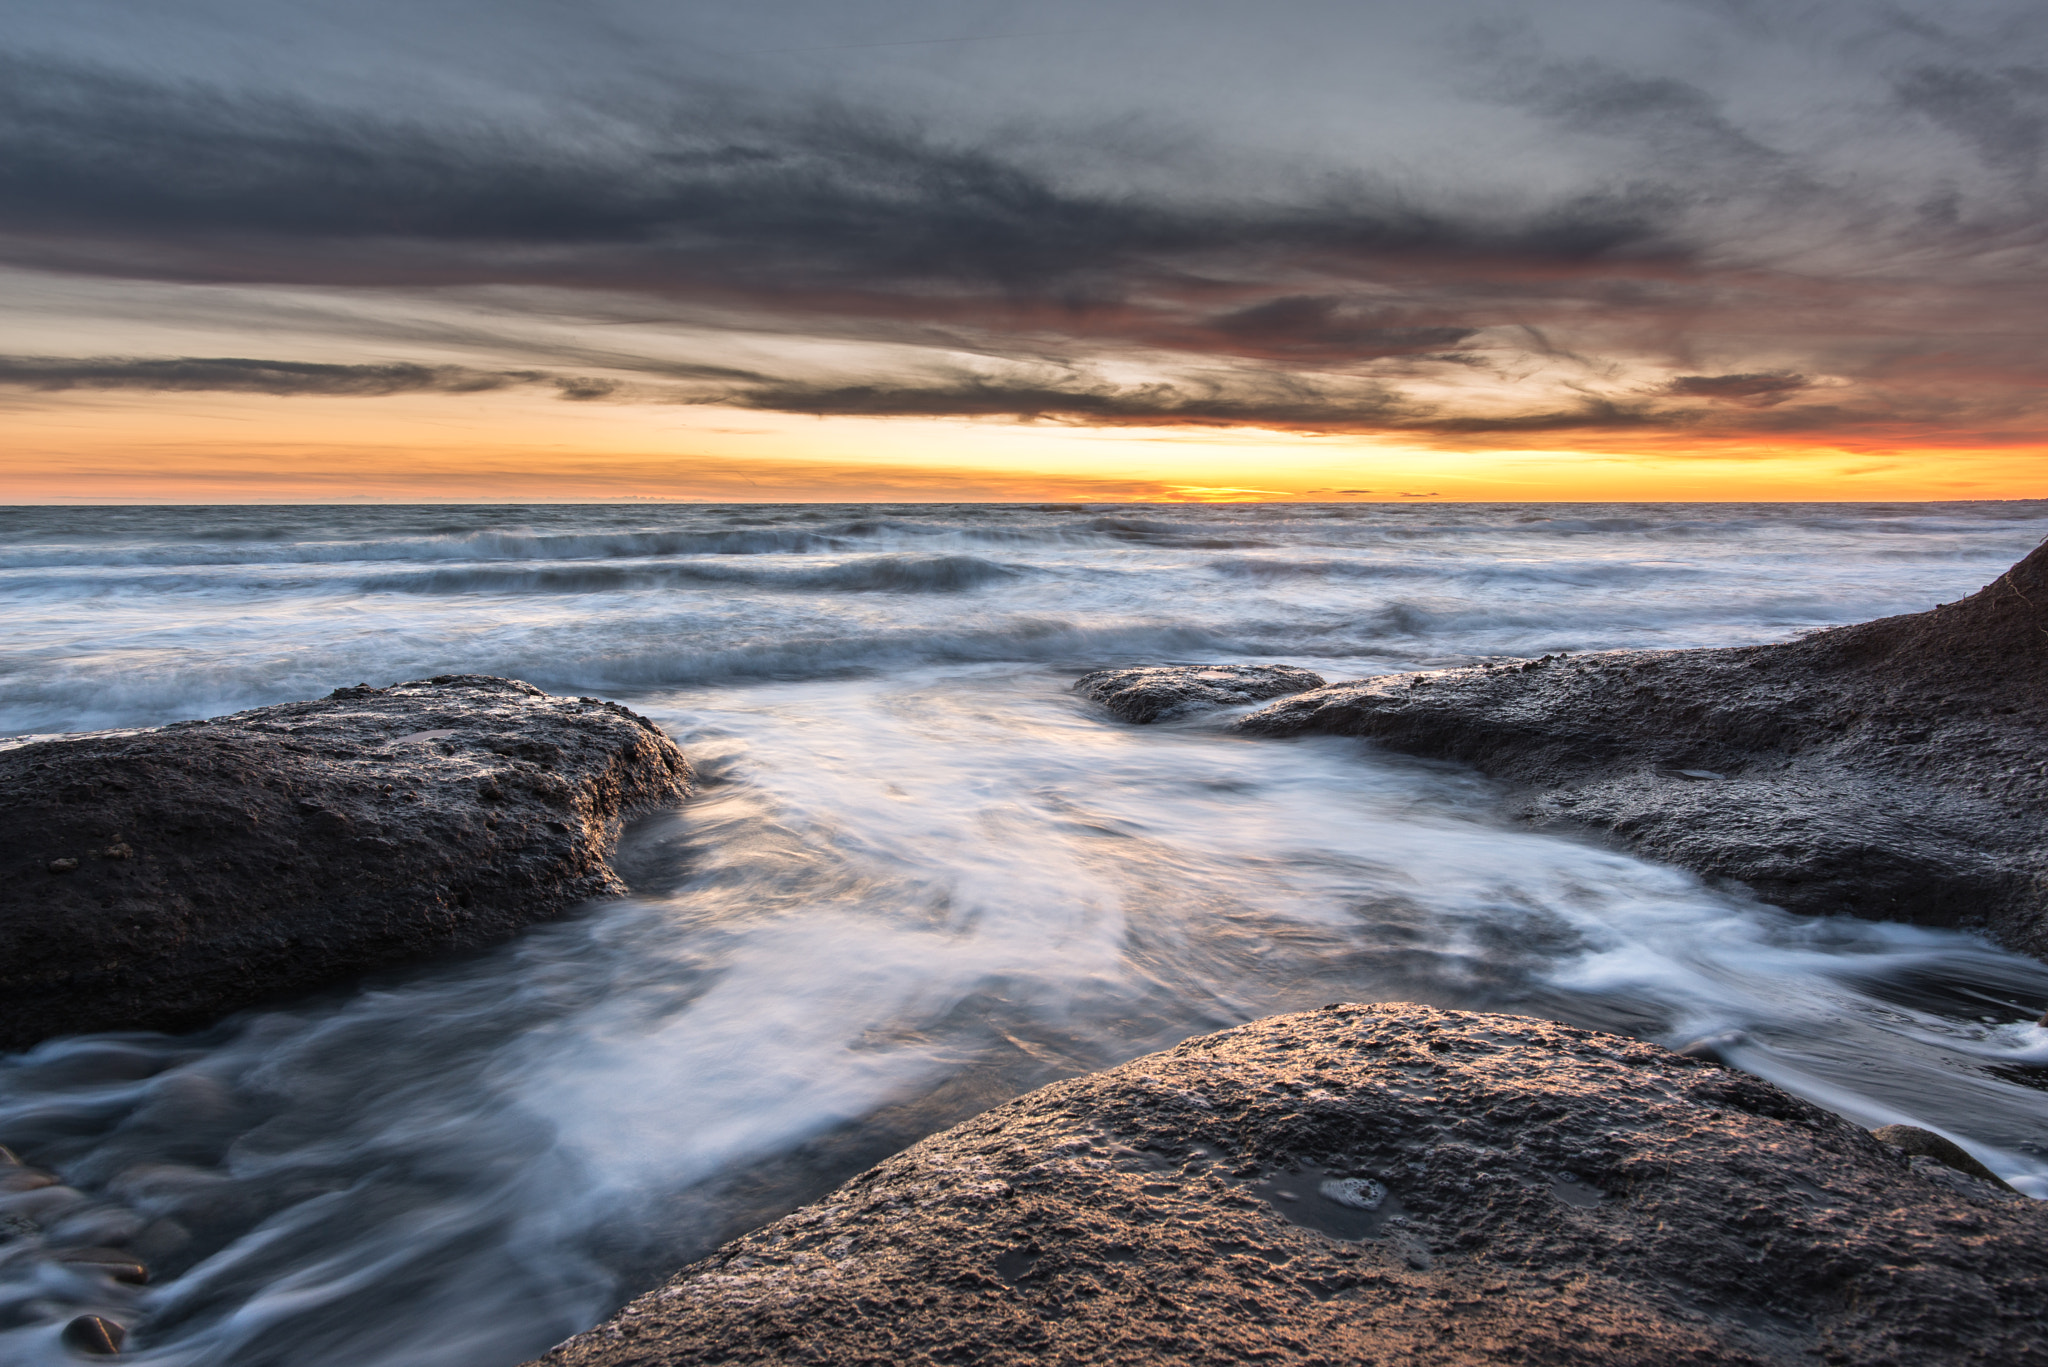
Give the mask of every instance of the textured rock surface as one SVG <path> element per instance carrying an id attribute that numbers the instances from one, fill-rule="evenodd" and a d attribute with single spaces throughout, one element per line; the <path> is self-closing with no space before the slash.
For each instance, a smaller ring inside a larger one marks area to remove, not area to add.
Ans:
<path id="1" fill-rule="evenodd" d="M 0 1047 L 21 1047 L 43 1037 L 89 1030 L 191 1027 L 245 1004 L 444 950 L 483 945 L 589 897 L 623 890 L 605 862 L 629 812 L 684 797 L 690 770 L 678 747 L 650 723 L 613 702 L 549 696 L 522 682 L 478 676 L 443 676 L 146 731 L 45 741 L 0 751 L 0 820 L 8 833 L 0 863 Z"/>
<path id="2" fill-rule="evenodd" d="M 1288 666 L 1209 665 L 1110 669 L 1085 674 L 1074 683 L 1073 690 L 1099 703 L 1121 720 L 1141 724 L 1170 719 L 1199 710 L 1263 701 L 1321 687 L 1325 680 L 1312 672 Z"/>
<path id="3" fill-rule="evenodd" d="M 2038 549 L 1977 595 L 1933 610 L 1818 633 L 1789 643 L 1737 649 L 1610 653 L 1379 678 L 1293 696 L 1238 721 L 1240 731 L 1270 736 L 1328 733 L 1364 736 L 1408 753 L 1465 761 L 1519 786 L 1522 816 L 1587 825 L 1705 875 L 1737 880 L 1790 909 L 1986 928 L 2011 947 L 2048 958 L 2048 854 L 2040 837 L 2048 808 L 2048 548 Z"/>
<path id="4" fill-rule="evenodd" d="M 2033 1365 L 2048 1363 L 2039 1310 L 2048 1291 L 2048 1209 L 1899 1150 L 1758 1080 L 1638 1042 L 1533 1020 L 1401 1006 L 1343 1006 L 1249 1024 L 1092 1076 L 1052 1085 L 916 1145 L 789 1217 L 731 1244 L 542 1359 L 550 1367 L 633 1367 L 709 1363 L 1004 1364 L 1478 1363 Z"/>

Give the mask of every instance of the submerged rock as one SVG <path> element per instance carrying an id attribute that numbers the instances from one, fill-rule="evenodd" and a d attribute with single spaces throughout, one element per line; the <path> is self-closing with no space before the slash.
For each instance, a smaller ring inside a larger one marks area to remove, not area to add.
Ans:
<path id="1" fill-rule="evenodd" d="M 82 1315 L 67 1324 L 60 1337 L 63 1345 L 79 1353 L 106 1356 L 119 1354 L 126 1339 L 126 1329 L 117 1322 L 99 1315 Z"/>
<path id="2" fill-rule="evenodd" d="M 17 1048 L 49 1036 L 93 1030 L 192 1027 L 243 1005 L 446 950 L 485 945 L 587 898 L 624 890 L 606 862 L 628 814 L 685 797 L 691 772 L 680 750 L 650 722 L 609 701 L 550 696 L 519 681 L 462 674 L 390 686 L 344 688 L 325 698 L 144 731 L 44 740 L 0 752 L 0 817 L 8 836 L 0 862 L 0 1047 Z"/>
<path id="3" fill-rule="evenodd" d="M 1707 876 L 1741 881 L 1765 899 L 1794 910 L 1985 928 L 2011 948 L 2048 958 L 2048 851 L 2040 837 L 2048 806 L 2048 547 L 2040 548 L 1974 596 L 1933 610 L 1815 633 L 1790 643 L 1727 649 L 1603 653 L 1372 679 L 1293 696 L 1237 721 L 1240 732 L 1271 737 L 1323 733 L 1363 736 L 1408 753 L 1467 762 L 1520 787 L 1519 813 L 1528 819 L 1588 826 Z"/>
<path id="4" fill-rule="evenodd" d="M 1934 1182 L 1869 1134 L 1764 1082 L 1643 1043 L 1523 1018 L 1385 1005 L 1332 1007 L 1228 1030 L 1099 1074 L 1051 1085 L 914 1146 L 811 1205 L 724 1248 L 541 1359 L 549 1367 L 660 1367 L 720 1363 L 1240 1364 L 1487 1363 L 1999 1365 L 2048 1363 L 2038 1312 L 2048 1285 L 2048 1208 L 1968 1178 Z"/>
<path id="5" fill-rule="evenodd" d="M 1073 690 L 1102 705 L 1121 720 L 1141 724 L 1165 720 L 1199 710 L 1262 701 L 1322 687 L 1325 680 L 1312 672 L 1289 666 L 1209 665 L 1125 668 L 1096 671 L 1082 676 L 1073 684 Z"/>

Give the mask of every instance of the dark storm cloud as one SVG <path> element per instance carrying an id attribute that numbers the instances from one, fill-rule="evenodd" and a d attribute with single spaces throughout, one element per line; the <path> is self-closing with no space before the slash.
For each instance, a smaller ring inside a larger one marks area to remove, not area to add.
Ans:
<path id="1" fill-rule="evenodd" d="M 1409 325 L 1402 311 L 1357 304 L 1332 296 L 1287 295 L 1209 318 L 1204 325 L 1243 353 L 1282 359 L 1346 359 L 1423 354 L 1451 349 L 1475 334 L 1478 329 L 1470 327 Z"/>
<path id="2" fill-rule="evenodd" d="M 1040 385 L 964 377 L 955 380 L 917 385 L 816 386 L 793 384 L 757 387 L 730 397 L 741 406 L 772 411 L 839 416 L 998 416 L 1029 420 L 1048 419 L 1094 425 L 1154 425 L 1251 426 L 1300 430 L 1371 429 L 1389 425 L 1399 407 L 1385 391 L 1371 389 L 1338 394 L 1280 376 L 1233 384 L 1166 383 L 1119 386 L 1102 384 Z"/>
<path id="3" fill-rule="evenodd" d="M 1579 259 L 1650 244 L 1660 229 L 1635 206 L 1588 200 L 1492 220 L 1457 217 L 1355 194 L 1305 206 L 1167 205 L 1131 195 L 1074 192 L 986 150 L 945 144 L 900 121 L 843 110 L 751 118 L 701 104 L 558 145 L 508 132 L 438 128 L 16 59 L 0 64 L 0 224 L 17 259 L 85 257 L 92 241 L 148 244 L 124 269 L 217 278 L 430 282 L 488 279 L 662 287 L 707 282 L 768 292 L 928 281 L 1082 302 L 1169 262 L 1211 257 L 1453 252 Z M 98 267 L 121 274 L 123 261 L 109 252 Z M 569 249 L 535 258 L 521 248 Z"/>
<path id="4" fill-rule="evenodd" d="M 1569 406 L 1539 411 L 1484 414 L 1451 413 L 1407 399 L 1386 387 L 1317 385 L 1298 378 L 1264 374 L 1225 381 L 1114 385 L 1086 382 L 1030 384 L 964 377 L 910 385 L 768 385 L 724 395 L 721 400 L 743 407 L 820 416 L 913 417 L 975 416 L 1106 426 L 1174 425 L 1260 428 L 1295 432 L 1470 437 L 1650 431 L 1750 434 L 1809 431 L 1818 419 L 1812 413 L 1780 420 L 1774 415 L 1748 414 L 1729 420 L 1701 406 L 1583 396 Z M 1735 382 L 1720 390 L 1671 389 L 1685 397 L 1748 395 L 1781 376 L 1694 377 Z M 1818 421 L 1833 425 L 1867 421 L 1878 415 L 1829 408 Z"/>
<path id="5" fill-rule="evenodd" d="M 550 385 L 565 399 L 584 400 L 611 397 L 621 388 L 616 381 L 524 371 L 489 371 L 454 365 L 386 364 L 335 364 L 240 358 L 67 358 L 0 356 L 0 386 L 51 392 L 70 390 L 212 391 L 291 396 L 385 396 L 407 392 L 478 393 L 518 386 Z"/>
<path id="6" fill-rule="evenodd" d="M 1723 101 L 1695 85 L 1667 76 L 1640 76 L 1599 61 L 1543 63 L 1509 76 L 1500 88 L 1500 95 L 1572 131 L 1623 139 L 1643 145 L 1685 179 L 1695 179 L 1711 169 L 1731 167 L 1750 172 L 1776 172 L 1788 162 L 1784 154 L 1742 131 L 1727 115 Z"/>
<path id="7" fill-rule="evenodd" d="M 1775 405 L 1808 386 L 1810 382 L 1803 376 L 1787 374 L 1758 374 L 1699 375 L 1675 377 L 1667 386 L 1667 392 L 1679 396 L 1717 399 L 1757 407 Z"/>
<path id="8" fill-rule="evenodd" d="M 2030 179 L 2039 171 L 2044 142 L 2048 140 L 2048 68 L 2015 66 L 1986 70 L 1946 65 L 1923 65 L 1903 74 L 1896 83 L 1899 102 L 1965 139 L 1988 167 Z"/>

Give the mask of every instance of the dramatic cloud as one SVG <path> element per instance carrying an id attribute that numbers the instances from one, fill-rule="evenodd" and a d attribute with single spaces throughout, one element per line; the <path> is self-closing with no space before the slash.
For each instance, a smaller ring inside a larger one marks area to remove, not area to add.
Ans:
<path id="1" fill-rule="evenodd" d="M 0 385 L 49 392 L 120 389 L 332 396 L 531 389 L 585 402 L 709 403 L 792 413 L 1407 434 L 1438 441 L 1580 432 L 1684 432 L 1706 441 L 1793 433 L 2015 441 L 2037 435 L 2048 368 L 2047 25 L 2029 7 L 1989 0 L 1927 16 L 1847 3 L 1626 5 L 1564 0 L 1501 11 L 1461 0 L 1425 25 L 1404 8 L 1304 3 L 1293 55 L 1220 6 L 1117 16 L 1051 3 L 1022 34 L 1106 26 L 1098 46 L 1190 54 L 1203 40 L 1262 97 L 1181 81 L 1169 60 L 1115 74 L 1074 45 L 990 47 L 970 80 L 927 62 L 848 76 L 829 53 L 889 48 L 833 7 L 798 5 L 783 19 L 684 8 L 669 19 L 621 0 L 586 27 L 522 6 L 487 34 L 462 5 L 427 6 L 479 54 L 364 95 L 365 52 L 273 80 L 203 48 L 156 58 L 51 5 L 0 65 L 0 262 L 53 279 L 327 292 L 416 311 L 487 306 L 500 333 L 534 332 L 520 355 L 413 363 L 35 356 L 0 361 Z M 285 26 L 313 20 L 223 2 L 279 52 L 314 52 Z M 630 334 L 607 319 L 638 306 L 663 314 Z M 533 80 L 531 54 L 557 49 L 560 79 Z M 1343 51 L 1378 64 L 1349 85 Z M 546 365 L 542 333 L 575 339 Z M 1076 95 L 1070 69 L 1106 77 Z"/>
<path id="2" fill-rule="evenodd" d="M 544 381 L 550 377 L 534 372 L 483 372 L 457 366 L 427 366 L 411 364 L 346 365 L 235 358 L 92 358 L 73 360 L 56 358 L 0 356 L 0 385 L 50 392 L 69 390 L 221 391 L 281 395 L 379 396 L 407 392 L 475 393 Z"/>
<path id="3" fill-rule="evenodd" d="M 315 363 L 244 358 L 61 358 L 0 355 L 0 386 L 48 393 L 79 389 L 249 393 L 279 396 L 317 395 L 362 397 L 424 392 L 468 394 L 525 386 L 551 386 L 561 398 L 573 401 L 654 396 L 613 379 L 522 370 L 486 371 L 458 365 Z M 699 374 L 721 378 L 744 378 L 747 372 L 705 367 Z"/>
<path id="4" fill-rule="evenodd" d="M 1680 376 L 1671 381 L 1666 390 L 1675 395 L 1718 399 L 1753 407 L 1774 406 L 1809 385 L 1804 376 L 1776 374 L 1736 374 L 1714 376 Z"/>

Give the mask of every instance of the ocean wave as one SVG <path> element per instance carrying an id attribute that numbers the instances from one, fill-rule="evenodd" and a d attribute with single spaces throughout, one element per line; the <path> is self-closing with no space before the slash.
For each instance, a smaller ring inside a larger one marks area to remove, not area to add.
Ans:
<path id="1" fill-rule="evenodd" d="M 507 562 L 625 559 L 684 556 L 832 553 L 856 549 L 847 537 L 779 527 L 775 529 L 561 533 L 472 532 L 459 535 L 344 541 L 267 541 L 252 539 L 158 542 L 109 546 L 95 543 L 28 544 L 0 550 L 0 568 L 53 568 L 79 566 L 200 566 L 250 564 L 305 564 L 492 561 Z"/>
<path id="2" fill-rule="evenodd" d="M 1204 568 L 1224 578 L 1263 582 L 1302 580 L 1376 581 L 1381 580 L 1430 580 L 1466 586 L 1551 585 L 1596 589 L 1651 582 L 1699 579 L 1707 572 L 1695 566 L 1603 560 L 1555 561 L 1502 561 L 1474 559 L 1448 564 L 1441 561 L 1365 561 L 1328 558 L 1301 559 L 1259 556 L 1221 558 L 1207 561 Z"/>
<path id="3" fill-rule="evenodd" d="M 1017 618 L 983 628 L 902 629 L 882 632 L 816 633 L 788 639 L 758 640 L 710 651 L 693 649 L 617 652 L 580 661 L 577 677 L 624 689 L 711 685 L 759 680 L 791 681 L 854 676 L 917 666 L 1016 662 L 1071 664 L 1078 669 L 1098 663 L 1264 653 L 1254 644 L 1202 627 L 1146 623 L 1091 626 L 1056 618 Z"/>
<path id="4" fill-rule="evenodd" d="M 1030 571 L 966 555 L 917 556 L 887 555 L 796 568 L 737 565 L 697 560 L 625 565 L 574 563 L 535 568 L 488 566 L 452 567 L 373 576 L 359 582 L 361 591 L 439 595 L 480 594 L 578 594 L 718 584 L 795 591 L 854 592 L 958 593 L 1016 579 Z"/>

